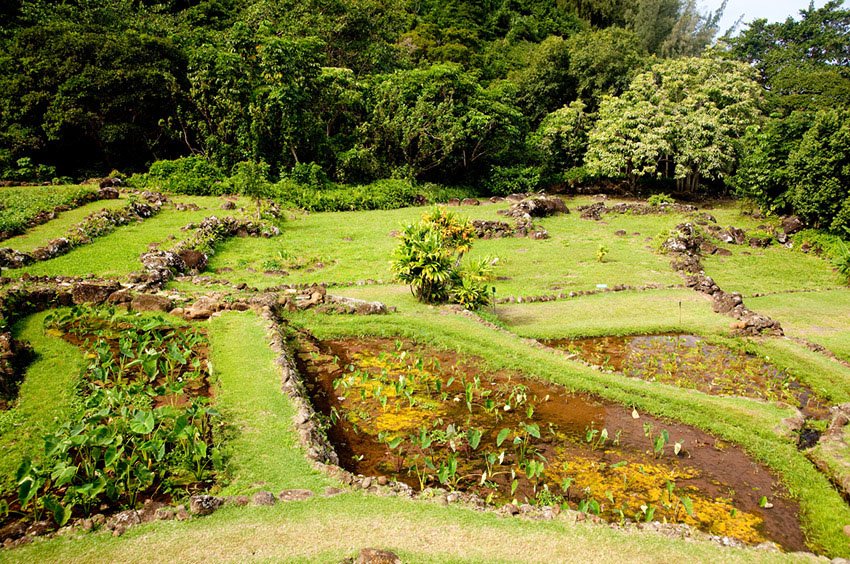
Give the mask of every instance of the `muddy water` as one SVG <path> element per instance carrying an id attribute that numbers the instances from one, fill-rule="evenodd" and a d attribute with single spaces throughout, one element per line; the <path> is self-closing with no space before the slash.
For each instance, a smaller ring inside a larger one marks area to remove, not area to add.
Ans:
<path id="1" fill-rule="evenodd" d="M 807 388 L 792 377 L 757 356 L 712 343 L 693 335 L 671 335 L 667 334 L 619 337 L 602 337 L 543 341 L 547 345 L 573 353 L 589 363 L 623 373 L 627 376 L 650 381 L 656 381 L 699 390 L 713 395 L 734 395 L 772 401 L 780 401 L 799 407 L 806 416 L 818 418 L 827 415 L 828 407 Z"/>
<path id="2" fill-rule="evenodd" d="M 625 407 L 566 392 L 563 387 L 507 372 L 487 373 L 480 370 L 478 360 L 381 339 L 316 342 L 304 339 L 297 360 L 317 409 L 331 420 L 329 435 L 346 470 L 366 475 L 387 475 L 416 487 L 443 485 L 476 493 L 496 504 L 512 500 L 564 504 L 579 509 L 581 505 L 609 520 L 662 520 L 684 522 L 715 534 L 732 536 L 751 543 L 771 540 L 792 551 L 806 548 L 798 519 L 798 508 L 767 469 L 754 462 L 741 450 L 694 428 L 647 416 Z M 443 482 L 440 471 L 454 460 L 458 471 Z M 418 439 L 427 429 L 434 441 L 425 449 Z M 480 442 L 475 449 L 468 433 L 480 430 Z M 398 393 L 391 386 L 400 379 L 410 385 Z M 498 444 L 501 429 L 510 429 L 502 443 Z M 528 460 L 542 463 L 537 475 Z M 759 507 L 765 497 L 773 507 Z M 668 439 L 657 448 L 662 432 Z M 604 429 L 608 440 L 599 438 Z"/>

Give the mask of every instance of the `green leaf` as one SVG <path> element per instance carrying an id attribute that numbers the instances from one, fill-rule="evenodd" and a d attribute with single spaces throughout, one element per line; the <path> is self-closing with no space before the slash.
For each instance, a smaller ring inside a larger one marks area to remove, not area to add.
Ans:
<path id="1" fill-rule="evenodd" d="M 684 496 L 681 496 L 680 499 L 685 510 L 688 515 L 692 517 L 694 516 L 694 512 L 692 500 L 688 497 Z"/>
<path id="2" fill-rule="evenodd" d="M 468 432 L 468 439 L 470 447 L 474 450 L 478 448 L 482 436 L 482 432 L 478 429 L 470 429 Z"/>
<path id="3" fill-rule="evenodd" d="M 52 496 L 48 496 L 44 498 L 45 508 L 51 513 L 57 525 L 61 527 L 67 523 L 71 516 L 71 508 L 64 506 Z"/>
<path id="4" fill-rule="evenodd" d="M 526 432 L 531 436 L 540 440 L 541 436 L 539 426 L 536 424 L 530 424 L 525 426 Z"/>
<path id="5" fill-rule="evenodd" d="M 496 443 L 497 447 L 500 447 L 505 440 L 506 440 L 510 433 L 510 429 L 506 428 L 503 428 L 499 433 L 497 436 Z"/>
<path id="6" fill-rule="evenodd" d="M 70 483 L 76 475 L 78 468 L 77 466 L 65 466 L 58 468 L 52 473 L 51 477 L 53 481 L 53 485 L 56 489 Z"/>
<path id="7" fill-rule="evenodd" d="M 137 434 L 143 435 L 151 433 L 155 425 L 155 421 L 153 412 L 149 410 L 145 410 L 143 411 L 138 411 L 131 421 L 130 423 L 130 427 L 133 432 Z"/>

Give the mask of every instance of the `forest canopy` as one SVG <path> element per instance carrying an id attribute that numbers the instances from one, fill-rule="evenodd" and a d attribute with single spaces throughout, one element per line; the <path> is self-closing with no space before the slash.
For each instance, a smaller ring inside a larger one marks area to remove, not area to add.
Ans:
<path id="1" fill-rule="evenodd" d="M 546 189 L 605 180 L 625 183 L 632 189 L 666 188 L 692 194 L 731 191 L 774 211 L 799 211 L 818 226 L 840 231 L 850 227 L 846 184 L 850 147 L 845 129 L 850 96 L 850 12 L 837 0 L 779 23 L 751 21 L 736 35 L 718 36 L 721 11 L 703 14 L 694 0 L 494 0 L 457 1 L 318 0 L 273 2 L 262 0 L 16 0 L 0 6 L 0 177 L 12 180 L 78 180 L 118 170 L 126 174 L 147 172 L 156 162 L 179 160 L 156 170 L 193 171 L 201 158 L 213 177 L 227 179 L 241 162 L 262 163 L 271 180 L 314 189 L 391 179 L 469 186 L 480 192 L 503 193 L 521 189 Z"/>

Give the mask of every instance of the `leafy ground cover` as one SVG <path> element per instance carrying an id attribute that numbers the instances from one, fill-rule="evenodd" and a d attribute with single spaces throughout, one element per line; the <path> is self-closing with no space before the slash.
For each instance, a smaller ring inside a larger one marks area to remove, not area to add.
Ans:
<path id="1" fill-rule="evenodd" d="M 5 499 L 17 494 L 7 506 L 11 518 L 25 514 L 35 521 L 48 517 L 61 527 L 75 514 L 88 516 L 107 507 L 133 507 L 144 498 L 179 496 L 201 487 L 208 488 L 216 470 L 222 466 L 222 454 L 213 437 L 219 414 L 209 406 L 209 368 L 206 360 L 207 338 L 199 331 L 174 325 L 160 317 L 119 314 L 110 309 L 94 310 L 76 307 L 52 313 L 44 318 L 44 330 L 84 350 L 88 362 L 74 393 L 79 399 L 72 416 L 29 443 L 42 444 L 39 454 L 24 457 L 15 474 L 16 488 L 4 490 Z"/>

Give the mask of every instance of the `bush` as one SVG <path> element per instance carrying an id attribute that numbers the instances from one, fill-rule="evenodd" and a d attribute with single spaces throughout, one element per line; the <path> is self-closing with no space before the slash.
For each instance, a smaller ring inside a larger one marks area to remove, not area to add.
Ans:
<path id="1" fill-rule="evenodd" d="M 151 166 L 148 173 L 134 175 L 127 181 L 130 185 L 138 188 L 149 189 L 154 188 L 173 193 L 193 195 L 221 195 L 228 189 L 224 183 L 225 177 L 223 171 L 203 157 L 197 156 L 192 156 L 173 160 L 162 160 L 154 162 Z"/>
<path id="2" fill-rule="evenodd" d="M 332 186 L 331 182 L 322 167 L 314 162 L 308 163 L 297 163 L 290 171 L 289 176 L 293 181 L 305 187 L 316 190 L 320 190 Z"/>
<path id="3" fill-rule="evenodd" d="M 664 193 L 652 194 L 648 199 L 647 203 L 651 206 L 655 207 L 664 204 L 674 204 L 675 200 L 669 195 Z"/>
<path id="4" fill-rule="evenodd" d="M 423 216 L 417 224 L 408 225 L 404 230 L 400 243 L 395 252 L 395 260 L 392 266 L 398 280 L 409 285 L 414 296 L 420 301 L 431 304 L 443 303 L 450 301 L 471 309 L 489 304 L 494 289 L 485 284 L 491 277 L 492 261 L 484 260 L 461 267 L 461 259 L 470 250 L 474 236 L 474 230 L 468 220 L 442 208 L 435 208 Z"/>
<path id="5" fill-rule="evenodd" d="M 285 206 L 298 208 L 314 212 L 395 209 L 421 203 L 422 199 L 416 187 L 410 181 L 389 179 L 377 181 L 368 185 L 352 186 L 336 186 L 318 190 L 298 184 L 289 177 L 274 185 L 271 193 Z"/>
<path id="6" fill-rule="evenodd" d="M 34 182 L 43 182 L 52 180 L 56 175 L 56 169 L 52 166 L 41 164 L 34 164 L 29 157 L 24 157 L 16 160 L 15 167 L 7 165 L 2 172 L 2 177 L 6 179 L 11 180 Z M 0 158 L 0 162 L 7 159 Z"/>
<path id="7" fill-rule="evenodd" d="M 541 186 L 541 170 L 537 167 L 522 167 L 520 166 L 508 167 L 495 166 L 491 170 L 490 174 L 485 184 L 489 192 L 494 195 L 504 196 L 515 193 L 536 192 Z"/>

